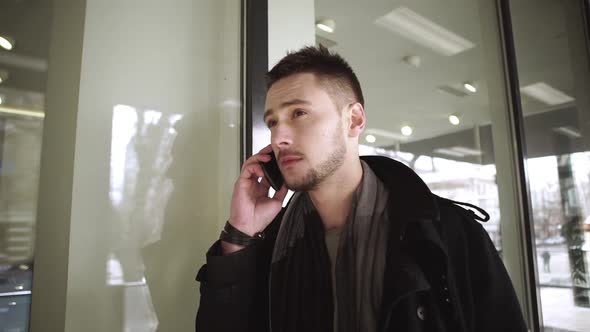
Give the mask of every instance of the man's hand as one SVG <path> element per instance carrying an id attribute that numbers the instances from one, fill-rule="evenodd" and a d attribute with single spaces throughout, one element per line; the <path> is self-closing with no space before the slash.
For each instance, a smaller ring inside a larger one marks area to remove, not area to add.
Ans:
<path id="1" fill-rule="evenodd" d="M 229 221 L 231 225 L 244 233 L 252 236 L 256 233 L 264 230 L 280 212 L 282 208 L 282 203 L 287 194 L 288 190 L 285 184 L 271 199 L 268 196 L 270 185 L 265 178 L 260 162 L 267 162 L 271 160 L 269 153 L 274 153 L 270 144 L 259 152 L 251 157 L 243 164 L 240 175 L 235 184 L 231 204 Z M 236 245 L 222 241 L 222 250 L 224 255 L 230 254 L 243 248 L 243 246 Z M 258 182 L 259 177 L 262 177 L 262 181 Z"/>

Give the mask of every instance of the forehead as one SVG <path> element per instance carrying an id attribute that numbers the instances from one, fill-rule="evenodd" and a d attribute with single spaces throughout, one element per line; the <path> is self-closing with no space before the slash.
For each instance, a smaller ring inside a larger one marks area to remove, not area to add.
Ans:
<path id="1" fill-rule="evenodd" d="M 279 108 L 282 103 L 297 99 L 305 100 L 313 104 L 326 102 L 331 100 L 325 88 L 320 83 L 314 74 L 310 73 L 302 73 L 289 76 L 274 83 L 268 91 L 266 101 L 266 110 Z"/>

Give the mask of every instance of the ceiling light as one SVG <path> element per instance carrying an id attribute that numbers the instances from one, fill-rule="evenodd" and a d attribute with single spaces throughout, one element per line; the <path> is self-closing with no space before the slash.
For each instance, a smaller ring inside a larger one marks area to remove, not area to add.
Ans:
<path id="1" fill-rule="evenodd" d="M 22 270 L 28 270 L 29 268 L 29 266 L 24 264 L 20 264 L 22 265 L 19 265 L 19 269 Z"/>
<path id="2" fill-rule="evenodd" d="M 444 92 L 454 96 L 457 97 L 464 97 L 469 95 L 468 93 L 464 91 L 464 89 L 449 85 L 445 85 L 443 86 L 439 86 L 437 90 L 440 92 Z"/>
<path id="3" fill-rule="evenodd" d="M 369 135 L 371 134 L 367 135 L 366 134 L 365 140 L 366 138 L 366 141 L 370 143 L 374 143 L 376 141 L 376 137 L 373 135 Z"/>
<path id="4" fill-rule="evenodd" d="M 460 123 L 460 119 L 458 115 L 454 114 L 453 114 L 449 116 L 449 122 L 454 125 L 459 125 Z"/>
<path id="5" fill-rule="evenodd" d="M 580 138 L 583 136 L 582 135 L 577 128 L 575 128 L 567 126 L 563 126 L 561 127 L 553 128 L 553 131 L 561 134 L 571 138 Z"/>
<path id="6" fill-rule="evenodd" d="M 316 27 L 324 31 L 329 33 L 333 33 L 335 29 L 335 21 L 331 19 L 321 19 L 316 22 Z"/>
<path id="7" fill-rule="evenodd" d="M 521 88 L 522 93 L 532 98 L 542 102 L 549 105 L 557 105 L 567 103 L 575 100 L 574 98 L 555 88 L 546 83 L 542 82 L 538 82 Z"/>
<path id="8" fill-rule="evenodd" d="M 407 125 L 401 128 L 401 131 L 404 136 L 408 136 L 412 135 L 413 132 L 413 128 Z"/>
<path id="9" fill-rule="evenodd" d="M 473 83 L 469 82 L 465 82 L 463 85 L 465 89 L 473 93 L 477 92 L 477 88 L 476 87 Z"/>
<path id="10" fill-rule="evenodd" d="M 433 152 L 450 156 L 457 157 L 465 157 L 465 155 L 459 152 L 449 149 L 444 148 L 441 148 L 433 150 Z"/>
<path id="11" fill-rule="evenodd" d="M 20 285 L 15 286 L 15 289 L 18 290 L 23 290 L 24 288 L 24 287 L 22 284 Z"/>
<path id="12" fill-rule="evenodd" d="M 16 306 L 17 303 L 13 301 L 11 302 L 9 302 L 8 305 L 12 306 Z"/>
<path id="13" fill-rule="evenodd" d="M 13 40 L 10 38 L 4 36 L 0 36 L 0 47 L 4 48 L 4 49 L 9 51 L 13 49 L 14 45 L 14 40 Z"/>
<path id="14" fill-rule="evenodd" d="M 4 101 L 3 102 L 3 98 L 4 97 L 0 96 L 0 105 L 2 105 Z"/>
<path id="15" fill-rule="evenodd" d="M 474 43 L 454 33 L 435 23 L 405 7 L 400 7 L 379 18 L 374 23 L 383 27 L 434 51 L 445 56 L 452 56 L 475 47 Z"/>
<path id="16" fill-rule="evenodd" d="M 28 116 L 33 117 L 44 118 L 45 116 L 44 112 L 40 111 L 34 111 L 22 109 L 3 107 L 0 106 L 0 113 L 12 114 L 15 115 Z"/>

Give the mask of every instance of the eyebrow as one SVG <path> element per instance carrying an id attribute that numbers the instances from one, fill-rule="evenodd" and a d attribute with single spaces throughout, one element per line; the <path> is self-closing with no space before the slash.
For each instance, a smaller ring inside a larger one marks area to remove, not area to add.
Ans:
<path id="1" fill-rule="evenodd" d="M 280 104 L 280 108 L 288 107 L 288 106 L 304 104 L 307 105 L 311 105 L 311 102 L 307 101 L 308 100 L 299 99 L 295 99 L 289 100 L 284 102 Z M 273 109 L 267 109 L 264 114 L 263 119 L 264 122 L 268 116 L 272 115 L 273 111 Z"/>

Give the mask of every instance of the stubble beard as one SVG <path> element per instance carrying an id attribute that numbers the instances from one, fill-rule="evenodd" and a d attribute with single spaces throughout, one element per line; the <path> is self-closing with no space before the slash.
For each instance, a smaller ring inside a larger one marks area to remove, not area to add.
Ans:
<path id="1" fill-rule="evenodd" d="M 335 149 L 331 152 L 329 156 L 317 166 L 309 170 L 303 177 L 303 179 L 294 183 L 286 181 L 286 184 L 289 189 L 295 191 L 311 191 L 317 189 L 319 185 L 332 175 L 343 165 L 347 151 L 347 146 L 343 139 L 335 135 L 334 142 Z M 335 132 L 339 133 L 342 131 L 338 130 Z"/>

